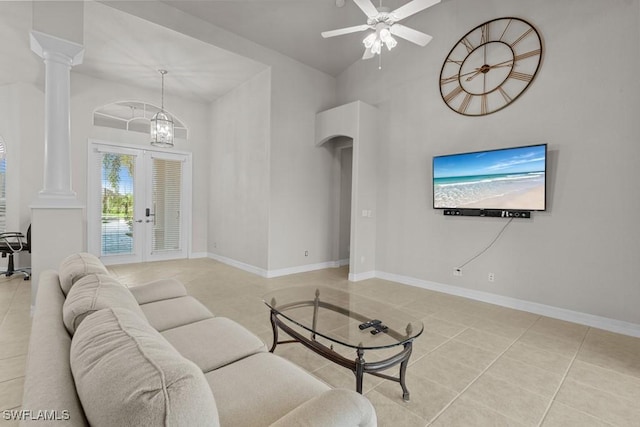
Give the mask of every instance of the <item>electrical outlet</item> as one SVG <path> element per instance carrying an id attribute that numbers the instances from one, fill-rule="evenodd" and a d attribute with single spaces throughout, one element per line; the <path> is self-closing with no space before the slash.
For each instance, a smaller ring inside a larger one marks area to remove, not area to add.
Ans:
<path id="1" fill-rule="evenodd" d="M 456 268 L 453 271 L 453 276 L 463 276 L 463 274 L 462 269 Z"/>
<path id="2" fill-rule="evenodd" d="M 488 281 L 490 282 L 494 282 L 495 280 L 495 274 L 493 273 L 489 273 L 488 276 Z"/>
<path id="3" fill-rule="evenodd" d="M 307 256 L 308 258 L 309 253 L 308 250 L 305 250 L 304 254 L 306 258 Z"/>

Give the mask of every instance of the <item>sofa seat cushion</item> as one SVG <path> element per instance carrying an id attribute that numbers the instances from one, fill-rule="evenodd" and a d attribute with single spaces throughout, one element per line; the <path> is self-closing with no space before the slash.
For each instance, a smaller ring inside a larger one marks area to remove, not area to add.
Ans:
<path id="1" fill-rule="evenodd" d="M 146 319 L 136 300 L 125 286 L 111 276 L 100 274 L 90 274 L 78 280 L 69 292 L 63 306 L 63 321 L 68 332 L 73 335 L 78 326 L 86 316 L 101 309 L 111 307 L 120 307 L 125 308 L 137 314 L 143 319 Z"/>
<path id="2" fill-rule="evenodd" d="M 181 355 L 195 363 L 205 373 L 259 352 L 267 351 L 265 344 L 257 337 L 242 326 L 227 318 L 215 317 L 164 331 L 161 333 L 165 338 Z"/>
<path id="3" fill-rule="evenodd" d="M 88 253 L 77 253 L 69 256 L 62 261 L 59 268 L 59 277 L 61 289 L 66 296 L 76 281 L 89 274 L 101 274 L 108 275 L 109 273 L 105 266 L 102 263 L 98 257 Z"/>
<path id="4" fill-rule="evenodd" d="M 163 337 L 136 314 L 121 308 L 107 308 L 88 316 L 79 326 L 72 340 L 70 355 L 71 368 L 77 391 L 88 421 L 93 426 L 183 426 L 219 426 L 216 404 L 203 373 L 197 366 L 180 355 Z"/>
<path id="5" fill-rule="evenodd" d="M 296 365 L 274 354 L 266 352 L 256 354 L 205 374 L 216 400 L 221 425 L 234 426 L 249 426 L 254 427 L 270 425 L 300 405 L 331 388 Z"/>
<path id="6" fill-rule="evenodd" d="M 184 296 L 140 305 L 140 307 L 152 327 L 161 332 L 165 330 L 214 317 L 210 311 L 201 303 L 191 296 Z"/>
<path id="7" fill-rule="evenodd" d="M 187 296 L 187 291 L 183 284 L 179 281 L 173 278 L 169 278 L 165 279 L 160 279 L 140 285 L 130 287 L 129 289 L 139 304 L 145 304 L 157 301 L 185 296 Z"/>
<path id="8" fill-rule="evenodd" d="M 375 410 L 367 398 L 353 390 L 341 389 L 331 389 L 295 408 L 269 427 L 324 427 L 328 426 L 335 427 L 377 427 L 377 419 Z"/>

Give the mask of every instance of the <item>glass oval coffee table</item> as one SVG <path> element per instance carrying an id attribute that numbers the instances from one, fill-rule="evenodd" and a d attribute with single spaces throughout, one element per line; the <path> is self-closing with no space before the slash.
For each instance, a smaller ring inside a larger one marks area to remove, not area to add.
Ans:
<path id="1" fill-rule="evenodd" d="M 412 351 L 413 340 L 423 332 L 423 322 L 382 302 L 369 299 L 353 293 L 330 287 L 293 287 L 273 291 L 263 296 L 263 300 L 269 308 L 274 339 L 270 351 L 273 352 L 278 344 L 298 342 L 329 360 L 354 372 L 356 379 L 356 390 L 362 394 L 363 377 L 366 373 L 400 383 L 405 401 L 409 400 L 410 395 L 405 383 L 406 370 Z M 378 351 L 391 348 L 385 353 L 384 359 L 367 362 L 364 357 L 365 351 Z M 334 350 L 334 343 L 355 350 L 356 355 L 355 360 L 345 357 Z M 400 364 L 398 377 L 380 372 Z M 282 330 L 293 339 L 278 341 L 278 330 Z"/>

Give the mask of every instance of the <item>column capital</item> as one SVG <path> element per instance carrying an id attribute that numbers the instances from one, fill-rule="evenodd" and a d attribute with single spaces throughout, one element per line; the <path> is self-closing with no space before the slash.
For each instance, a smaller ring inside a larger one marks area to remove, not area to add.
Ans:
<path id="1" fill-rule="evenodd" d="M 67 59 L 68 59 L 70 66 L 80 65 L 83 62 L 84 46 L 67 40 L 37 31 L 30 31 L 30 49 L 43 59 L 47 59 L 52 55 L 61 55 Z"/>

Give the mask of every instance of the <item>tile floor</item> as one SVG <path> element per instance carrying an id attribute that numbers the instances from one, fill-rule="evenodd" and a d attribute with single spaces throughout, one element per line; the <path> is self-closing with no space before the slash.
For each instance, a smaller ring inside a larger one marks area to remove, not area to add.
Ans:
<path id="1" fill-rule="evenodd" d="M 623 426 L 640 426 L 640 339 L 629 337 L 519 311 L 377 279 L 353 283 L 346 280 L 347 268 L 323 270 L 271 279 L 265 279 L 208 259 L 196 259 L 109 267 L 111 271 L 130 286 L 163 277 L 174 277 L 184 282 L 190 293 L 199 299 L 216 314 L 236 320 L 270 344 L 272 340 L 268 312 L 260 297 L 268 291 L 282 287 L 329 285 L 389 303 L 423 320 L 426 331 L 416 340 L 407 378 L 412 400 L 407 403 L 402 401 L 399 385 L 371 376 L 365 376 L 364 392 L 376 408 L 380 426 Z M 0 284 L 0 410 L 20 407 L 29 328 L 30 281 L 2 278 Z M 333 386 L 354 388 L 353 373 L 334 365 L 299 345 L 280 345 L 275 352 L 300 365 Z M 0 425 L 8 424 L 0 416 Z"/>

